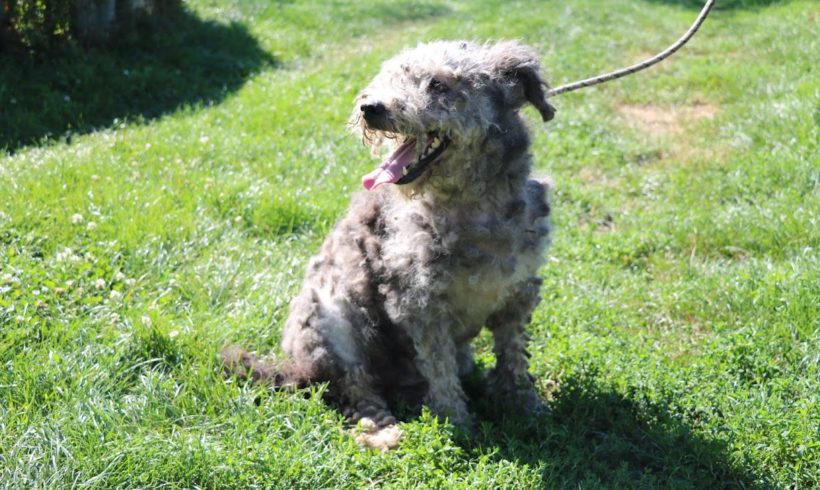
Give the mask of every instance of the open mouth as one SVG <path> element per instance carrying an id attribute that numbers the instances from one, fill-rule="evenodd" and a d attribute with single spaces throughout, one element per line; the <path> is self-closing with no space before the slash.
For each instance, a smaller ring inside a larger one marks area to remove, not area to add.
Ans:
<path id="1" fill-rule="evenodd" d="M 368 190 L 372 190 L 386 183 L 401 185 L 412 182 L 422 175 L 432 162 L 442 154 L 450 142 L 446 137 L 442 137 L 437 133 L 433 132 L 426 135 L 426 144 L 420 156 L 416 153 L 417 142 L 416 138 L 410 138 L 402 144 L 377 168 L 363 177 L 362 184 Z"/>

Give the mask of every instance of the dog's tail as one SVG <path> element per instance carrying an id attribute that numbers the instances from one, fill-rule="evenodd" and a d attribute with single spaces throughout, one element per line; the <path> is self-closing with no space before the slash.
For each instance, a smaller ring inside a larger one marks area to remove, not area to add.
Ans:
<path id="1" fill-rule="evenodd" d="M 304 387 L 304 379 L 288 363 L 270 363 L 258 360 L 254 355 L 237 345 L 230 345 L 221 350 L 220 355 L 226 375 L 258 383 L 269 384 L 275 388 L 292 389 Z"/>

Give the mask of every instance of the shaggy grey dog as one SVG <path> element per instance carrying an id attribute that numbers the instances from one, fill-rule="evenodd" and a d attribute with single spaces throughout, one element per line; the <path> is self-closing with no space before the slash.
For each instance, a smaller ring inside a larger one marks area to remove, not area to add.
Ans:
<path id="1" fill-rule="evenodd" d="M 540 279 L 536 275 L 549 239 L 547 184 L 531 178 L 530 136 L 518 110 L 529 101 L 547 122 L 555 113 L 547 102 L 536 56 L 531 49 L 513 41 L 482 45 L 466 42 L 433 42 L 402 53 L 386 62 L 371 84 L 358 97 L 350 124 L 375 151 L 386 145 L 391 151 L 383 163 L 362 179 L 367 191 L 355 196 L 346 215 L 327 238 L 319 254 L 310 261 L 302 290 L 292 303 L 281 343 L 287 359 L 275 366 L 263 365 L 241 349 L 228 349 L 224 354 L 226 365 L 235 373 L 271 380 L 276 386 L 298 386 L 328 381 L 328 395 L 351 421 L 363 421 L 373 432 L 396 423 L 390 408 L 400 402 L 413 406 L 421 404 L 459 424 L 470 420 L 460 378 L 473 367 L 470 342 L 484 325 L 492 332 L 497 363 L 488 376 L 489 387 L 521 410 L 537 409 L 541 403 L 528 372 L 526 323 L 539 300 Z"/>

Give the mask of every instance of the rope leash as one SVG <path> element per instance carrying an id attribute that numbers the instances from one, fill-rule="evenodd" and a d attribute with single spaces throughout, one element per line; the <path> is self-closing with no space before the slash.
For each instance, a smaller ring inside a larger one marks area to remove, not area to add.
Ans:
<path id="1" fill-rule="evenodd" d="M 553 89 L 548 90 L 546 94 L 547 98 L 591 86 L 617 79 L 645 69 L 664 60 L 673 54 L 689 41 L 698 30 L 710 12 L 716 1 L 717 0 L 707 0 L 695 21 L 686 33 L 675 43 L 653 57 L 639 63 L 604 74 L 578 81 L 566 84 Z"/>

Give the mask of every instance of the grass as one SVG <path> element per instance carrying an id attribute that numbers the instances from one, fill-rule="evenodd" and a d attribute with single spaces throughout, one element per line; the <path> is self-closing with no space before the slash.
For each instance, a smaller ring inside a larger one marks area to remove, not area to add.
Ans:
<path id="1" fill-rule="evenodd" d="M 532 369 L 555 413 L 523 421 L 498 412 L 475 397 L 481 423 L 475 434 L 464 434 L 424 413 L 405 422 L 403 446 L 388 454 L 363 451 L 347 436 L 340 414 L 322 403 L 319 389 L 294 396 L 222 380 L 216 352 L 231 341 L 262 351 L 276 351 L 289 300 L 300 283 L 303 268 L 374 161 L 344 127 L 353 96 L 388 56 L 419 41 L 440 38 L 519 38 L 537 47 L 555 85 L 638 60 L 675 40 L 696 15 L 698 1 L 539 2 L 523 0 L 362 2 L 191 0 L 177 28 L 133 45 L 137 58 L 120 48 L 60 54 L 52 64 L 16 53 L 0 53 L 0 225 L 0 488 L 215 488 L 420 487 L 437 488 L 816 488 L 820 483 L 820 289 L 818 165 L 817 4 L 808 0 L 722 2 L 690 45 L 669 62 L 637 76 L 555 100 L 560 113 L 545 126 L 529 108 L 538 172 L 553 177 L 556 236 L 544 273 L 543 301 L 532 320 Z M 479 369 L 493 365 L 488 336 L 478 338 Z M 137 87 L 118 73 L 124 68 L 143 77 Z"/>

